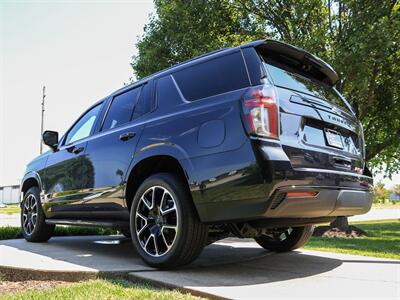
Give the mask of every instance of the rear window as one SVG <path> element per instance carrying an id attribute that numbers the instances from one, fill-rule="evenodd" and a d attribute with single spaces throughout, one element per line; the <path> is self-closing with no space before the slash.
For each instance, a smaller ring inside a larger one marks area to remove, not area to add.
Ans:
<path id="1" fill-rule="evenodd" d="M 141 86 L 128 91 L 113 98 L 111 105 L 107 113 L 103 126 L 102 130 L 112 129 L 113 128 L 118 127 L 130 121 L 133 113 L 134 106 L 137 100 L 141 90 Z"/>
<path id="2" fill-rule="evenodd" d="M 235 53 L 231 54 L 189 67 L 176 72 L 173 75 L 180 89 L 187 100 L 192 101 L 235 90 L 249 86 L 249 81 L 243 59 L 239 51 Z"/>
<path id="3" fill-rule="evenodd" d="M 285 67 L 274 61 L 268 59 L 268 62 L 263 61 L 263 65 L 269 72 L 272 78 L 273 83 L 277 86 L 297 91 L 314 96 L 321 99 L 326 100 L 347 111 L 350 111 L 349 107 L 344 103 L 342 99 L 334 88 L 319 82 L 310 79 L 292 71 L 284 69 Z"/>

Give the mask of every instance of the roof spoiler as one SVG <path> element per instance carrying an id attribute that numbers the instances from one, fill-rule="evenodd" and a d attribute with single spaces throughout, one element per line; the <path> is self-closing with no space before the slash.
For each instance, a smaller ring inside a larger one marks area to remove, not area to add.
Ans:
<path id="1" fill-rule="evenodd" d="M 329 85 L 333 86 L 337 82 L 339 78 L 337 74 L 331 66 L 327 63 L 321 59 L 302 49 L 285 43 L 274 40 L 267 39 L 258 41 L 244 45 L 245 46 L 262 47 L 263 49 L 278 53 L 283 54 L 296 60 L 304 63 L 309 64 L 315 67 L 324 75 L 323 82 Z"/>

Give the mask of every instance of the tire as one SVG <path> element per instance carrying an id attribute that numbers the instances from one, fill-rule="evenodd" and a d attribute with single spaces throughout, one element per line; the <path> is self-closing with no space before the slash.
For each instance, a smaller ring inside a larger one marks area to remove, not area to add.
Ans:
<path id="1" fill-rule="evenodd" d="M 272 237 L 265 235 L 260 236 L 255 238 L 255 241 L 262 247 L 267 250 L 275 252 L 288 252 L 296 249 L 301 247 L 305 245 L 312 235 L 314 227 L 311 224 L 306 226 L 302 227 L 289 228 L 282 232 L 279 237 Z M 284 238 L 282 238 L 282 234 L 286 234 Z"/>
<path id="2" fill-rule="evenodd" d="M 195 210 L 190 193 L 180 179 L 175 175 L 167 173 L 158 173 L 146 179 L 140 186 L 133 200 L 130 215 L 130 229 L 132 233 L 132 241 L 137 251 L 143 260 L 149 265 L 153 267 L 163 269 L 174 268 L 188 264 L 198 257 L 207 241 L 208 227 L 201 223 Z"/>
<path id="3" fill-rule="evenodd" d="M 31 187 L 25 194 L 21 206 L 21 227 L 24 238 L 29 242 L 45 242 L 49 240 L 52 236 L 54 232 L 55 225 L 49 225 L 45 223 L 45 217 L 44 212 L 41 205 L 40 197 L 40 193 L 38 187 Z"/>

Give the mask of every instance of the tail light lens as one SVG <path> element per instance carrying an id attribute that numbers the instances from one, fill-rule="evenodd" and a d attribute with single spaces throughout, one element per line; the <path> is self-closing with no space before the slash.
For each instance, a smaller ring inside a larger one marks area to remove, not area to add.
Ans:
<path id="1" fill-rule="evenodd" d="M 264 85 L 252 88 L 245 94 L 243 102 L 244 113 L 247 121 L 247 127 L 249 134 L 264 137 L 276 139 L 279 139 L 278 128 L 278 108 L 276 95 L 274 87 L 271 85 Z"/>

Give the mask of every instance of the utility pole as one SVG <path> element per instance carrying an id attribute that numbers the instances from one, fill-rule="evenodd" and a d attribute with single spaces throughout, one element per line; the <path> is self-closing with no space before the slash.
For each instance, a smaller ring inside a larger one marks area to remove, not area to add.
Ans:
<path id="1" fill-rule="evenodd" d="M 41 113 L 41 127 L 40 144 L 40 154 L 42 154 L 43 148 L 42 136 L 43 134 L 44 116 L 44 112 L 45 110 L 44 107 L 46 94 L 45 96 L 45 86 L 43 86 L 42 102 L 41 105 L 42 110 Z"/>

